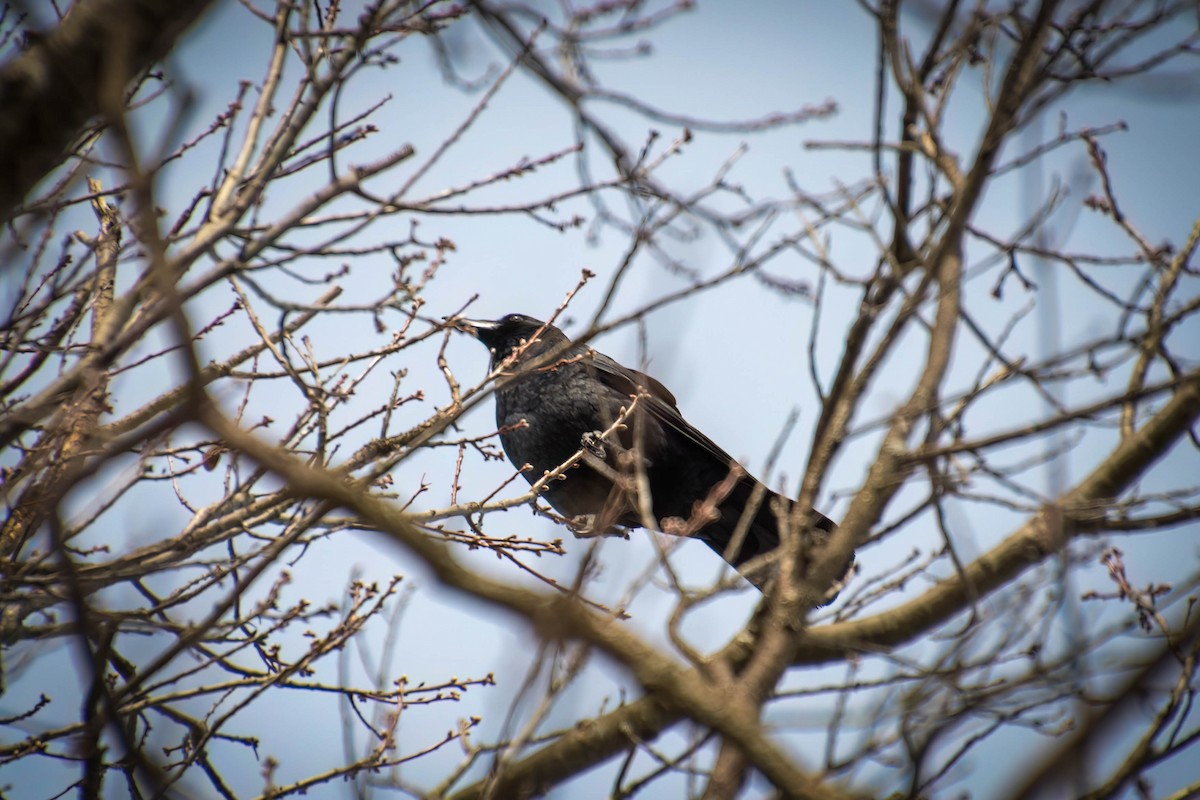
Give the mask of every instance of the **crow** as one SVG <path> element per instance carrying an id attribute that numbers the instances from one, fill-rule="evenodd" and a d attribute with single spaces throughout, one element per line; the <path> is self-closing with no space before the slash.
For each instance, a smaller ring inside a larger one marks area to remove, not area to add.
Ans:
<path id="1" fill-rule="evenodd" d="M 523 473 L 531 484 L 570 461 L 574 463 L 545 485 L 543 496 L 582 535 L 604 534 L 616 528 L 648 527 L 700 539 L 764 592 L 774 571 L 771 553 L 779 546 L 781 517 L 805 530 L 806 558 L 827 540 L 835 524 L 815 509 L 797 520 L 793 502 L 766 488 L 716 444 L 684 419 L 671 392 L 653 377 L 626 367 L 587 346 L 574 344 L 559 328 L 522 314 L 509 314 L 497 320 L 456 320 L 455 324 L 491 349 L 491 370 L 501 370 L 494 402 L 502 447 L 515 467 L 532 466 Z M 826 604 L 835 598 L 837 586 L 825 597 Z M 847 574 L 855 558 L 852 553 L 844 569 Z"/>

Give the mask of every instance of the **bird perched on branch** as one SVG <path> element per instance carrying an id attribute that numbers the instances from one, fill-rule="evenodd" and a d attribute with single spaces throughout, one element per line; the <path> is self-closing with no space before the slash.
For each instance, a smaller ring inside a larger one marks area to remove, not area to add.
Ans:
<path id="1" fill-rule="evenodd" d="M 781 519 L 805 536 L 802 560 L 811 560 L 834 528 L 834 523 L 815 509 L 801 516 L 791 501 L 766 488 L 716 444 L 684 419 L 673 396 L 659 381 L 569 339 L 559 328 L 522 314 L 510 314 L 497 320 L 459 320 L 455 324 L 492 350 L 491 369 L 501 368 L 500 383 L 495 393 L 496 417 L 504 450 L 516 467 L 531 466 L 524 474 L 531 484 L 544 484 L 543 497 L 581 534 L 605 534 L 616 527 L 649 527 L 702 540 L 762 590 L 775 572 L 771 554 L 780 544 Z M 836 596 L 837 585 L 825 596 L 828 603 Z M 845 572 L 854 562 L 851 554 Z"/>

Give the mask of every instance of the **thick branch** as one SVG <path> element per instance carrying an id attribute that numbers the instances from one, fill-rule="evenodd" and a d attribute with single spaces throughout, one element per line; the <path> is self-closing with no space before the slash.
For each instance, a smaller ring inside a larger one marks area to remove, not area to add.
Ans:
<path id="1" fill-rule="evenodd" d="M 1030 567 L 1062 549 L 1076 533 L 1075 520 L 1085 521 L 1137 480 L 1181 438 L 1200 414 L 1200 374 L 1194 374 L 1178 393 L 1133 436 L 1121 442 L 1096 469 L 1054 505 L 1043 510 L 1002 543 L 966 568 L 963 578 L 954 578 L 931 588 L 921 596 L 894 609 L 868 618 L 805 631 L 797 664 L 820 664 L 853 651 L 871 652 L 905 644 L 962 611 L 964 603 L 973 596 L 980 597 L 1002 588 Z"/>
<path id="2" fill-rule="evenodd" d="M 0 221 L 6 220 L 32 187 L 62 160 L 69 144 L 86 122 L 102 110 L 102 93 L 114 87 L 121 92 L 137 74 L 165 56 L 183 31 L 195 21 L 212 0 L 178 0 L 166 3 L 155 0 L 82 0 L 71 9 L 63 23 L 46 38 L 35 39 L 32 46 L 0 71 Z"/>

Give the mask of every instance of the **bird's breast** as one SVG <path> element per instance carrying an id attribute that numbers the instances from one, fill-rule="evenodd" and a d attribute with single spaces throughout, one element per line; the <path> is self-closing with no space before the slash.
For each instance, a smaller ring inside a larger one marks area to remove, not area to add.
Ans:
<path id="1" fill-rule="evenodd" d="M 579 449 L 582 437 L 591 432 L 605 430 L 611 423 L 612 410 L 607 408 L 606 397 L 597 393 L 586 372 L 568 367 L 535 373 L 506 386 L 497 392 L 496 401 L 497 422 L 501 429 L 511 429 L 500 437 L 506 452 L 515 463 L 531 463 L 538 472 L 554 468 L 569 458 Z"/>

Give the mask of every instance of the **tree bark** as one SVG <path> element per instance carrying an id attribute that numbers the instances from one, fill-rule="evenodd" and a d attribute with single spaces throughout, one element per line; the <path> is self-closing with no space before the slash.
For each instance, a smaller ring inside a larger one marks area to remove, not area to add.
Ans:
<path id="1" fill-rule="evenodd" d="M 104 111 L 104 92 L 124 89 L 137 74 L 165 56 L 181 34 L 206 8 L 212 0 L 83 0 L 73 6 L 61 24 L 44 38 L 33 39 L 23 53 L 0 69 L 0 221 L 6 221 L 33 186 L 62 161 L 73 138 L 89 119 Z"/>

